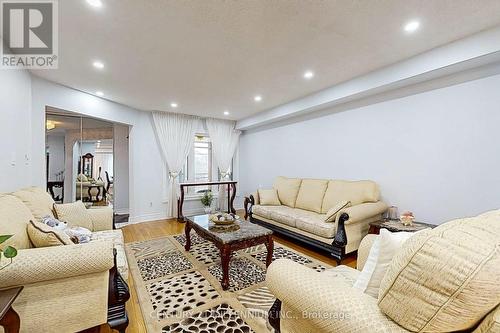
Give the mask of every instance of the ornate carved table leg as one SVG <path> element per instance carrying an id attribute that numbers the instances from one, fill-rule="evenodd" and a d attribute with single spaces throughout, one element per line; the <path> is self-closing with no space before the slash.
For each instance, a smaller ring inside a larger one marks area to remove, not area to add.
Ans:
<path id="1" fill-rule="evenodd" d="M 183 220 L 184 221 L 183 209 L 184 197 L 185 195 L 184 190 L 184 186 L 182 185 L 180 185 L 180 199 L 178 209 L 178 218 Z"/>
<path id="2" fill-rule="evenodd" d="M 267 267 L 272 263 L 273 251 L 274 245 L 272 235 L 268 235 L 267 238 L 266 244 L 265 244 L 267 249 L 266 266 Z"/>
<path id="3" fill-rule="evenodd" d="M 187 221 L 185 225 L 185 233 L 186 239 L 185 250 L 188 251 L 190 250 L 191 244 L 190 234 L 191 228 L 191 222 Z"/>
<path id="4" fill-rule="evenodd" d="M 220 251 L 221 251 L 221 260 L 223 275 L 221 283 L 223 291 L 224 290 L 228 290 L 230 285 L 229 280 L 229 265 L 231 257 L 231 250 L 229 245 L 223 245 Z"/>
<path id="5" fill-rule="evenodd" d="M 236 194 L 236 183 L 235 185 L 234 183 L 230 185 L 232 194 L 231 192 L 230 202 L 228 207 L 230 207 L 230 212 L 233 212 L 231 213 L 236 214 L 236 211 L 234 207 L 234 201 Z M 228 187 L 229 189 L 229 186 Z"/>
<path id="6" fill-rule="evenodd" d="M 9 310 L 5 313 L 4 317 L 0 320 L 0 326 L 3 326 L 4 330 L 5 333 L 18 333 L 20 328 L 20 318 L 16 311 L 11 308 L 9 308 Z"/>

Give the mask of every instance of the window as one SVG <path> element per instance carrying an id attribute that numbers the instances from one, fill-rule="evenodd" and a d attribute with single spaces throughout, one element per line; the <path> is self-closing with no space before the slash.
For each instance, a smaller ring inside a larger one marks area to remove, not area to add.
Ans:
<path id="1" fill-rule="evenodd" d="M 212 144 L 209 136 L 204 134 L 196 135 L 193 147 L 188 156 L 179 176 L 179 182 L 210 182 L 219 180 L 220 174 L 220 170 L 216 165 L 213 155 Z M 185 188 L 187 189 L 186 195 L 190 196 L 201 195 L 206 191 L 211 189 L 214 193 L 218 191 L 217 186 L 197 186 Z M 231 172 L 230 178 L 233 179 L 234 161 L 232 161 L 230 170 Z"/>
<path id="2" fill-rule="evenodd" d="M 212 148 L 210 138 L 204 135 L 197 135 L 192 149 L 187 158 L 186 162 L 180 175 L 180 182 L 208 182 L 212 181 Z M 209 190 L 209 186 L 197 186 L 188 188 L 188 193 L 193 194 L 198 194 Z"/>

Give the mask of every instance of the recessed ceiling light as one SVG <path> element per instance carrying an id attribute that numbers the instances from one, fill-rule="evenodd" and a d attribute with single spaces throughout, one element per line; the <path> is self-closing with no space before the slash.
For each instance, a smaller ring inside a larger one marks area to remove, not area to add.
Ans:
<path id="1" fill-rule="evenodd" d="M 231 113 L 228 111 L 224 111 L 223 114 L 227 116 Z"/>
<path id="2" fill-rule="evenodd" d="M 263 96 L 257 95 L 254 97 L 254 101 L 258 102 L 262 101 L 262 97 Z"/>
<path id="3" fill-rule="evenodd" d="M 416 20 L 412 20 L 405 24 L 404 29 L 407 33 L 411 33 L 414 32 L 419 29 L 420 25 L 420 22 Z"/>
<path id="4" fill-rule="evenodd" d="M 97 91 L 95 94 L 100 97 L 103 97 L 104 95 L 105 94 L 101 91 Z"/>
<path id="5" fill-rule="evenodd" d="M 314 72 L 310 71 L 306 71 L 303 76 L 305 79 L 309 79 L 308 80 L 313 78 L 314 76 Z"/>
<path id="6" fill-rule="evenodd" d="M 174 102 L 169 105 L 173 108 L 177 108 L 178 106 L 178 104 Z"/>
<path id="7" fill-rule="evenodd" d="M 103 63 L 100 61 L 94 61 L 93 64 L 94 67 L 98 69 L 103 69 L 104 67 L 104 63 Z"/>
<path id="8" fill-rule="evenodd" d="M 86 0 L 88 4 L 94 7 L 95 7 L 99 8 L 103 6 L 102 1 L 100 0 Z"/>

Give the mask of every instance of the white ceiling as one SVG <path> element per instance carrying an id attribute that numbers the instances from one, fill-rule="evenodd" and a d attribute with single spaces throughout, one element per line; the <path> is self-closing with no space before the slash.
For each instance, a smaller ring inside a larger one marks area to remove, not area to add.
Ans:
<path id="1" fill-rule="evenodd" d="M 223 118 L 223 110 L 230 110 L 230 119 L 241 119 L 402 60 L 428 50 L 500 24 L 500 0 L 373 0 L 367 1 L 329 0 L 240 0 L 236 1 L 210 0 L 103 0 L 104 7 L 98 9 L 89 6 L 85 0 L 59 0 L 59 70 L 34 71 L 36 75 L 87 92 L 103 91 L 108 99 L 140 109 L 170 111 Z M 420 19 L 421 29 L 410 36 L 403 31 L 403 24 L 412 19 Z M 102 60 L 106 66 L 102 72 L 93 68 L 91 63 L 97 59 Z M 301 74 L 310 69 L 317 74 L 310 82 L 303 79 Z M 255 103 L 252 97 L 257 94 L 263 95 L 263 102 Z M 169 105 L 173 100 L 180 105 L 172 110 Z"/>

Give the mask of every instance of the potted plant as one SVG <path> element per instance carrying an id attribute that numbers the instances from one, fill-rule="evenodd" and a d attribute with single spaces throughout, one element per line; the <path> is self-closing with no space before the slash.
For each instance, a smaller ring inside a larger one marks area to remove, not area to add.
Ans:
<path id="1" fill-rule="evenodd" d="M 207 191 L 205 191 L 204 194 L 201 199 L 201 202 L 204 206 L 205 213 L 207 213 L 207 214 L 211 212 L 211 205 L 213 200 L 213 196 L 211 191 L 209 190 Z"/>
<path id="2" fill-rule="evenodd" d="M 12 259 L 17 255 L 17 251 L 14 247 L 10 246 L 8 246 L 4 249 L 0 249 L 0 269 L 2 269 L 6 267 L 12 263 Z M 14 235 L 0 235 L 0 244 L 4 243 L 6 241 L 12 237 Z M 6 264 L 2 264 L 2 258 L 4 257 L 10 261 Z"/>

